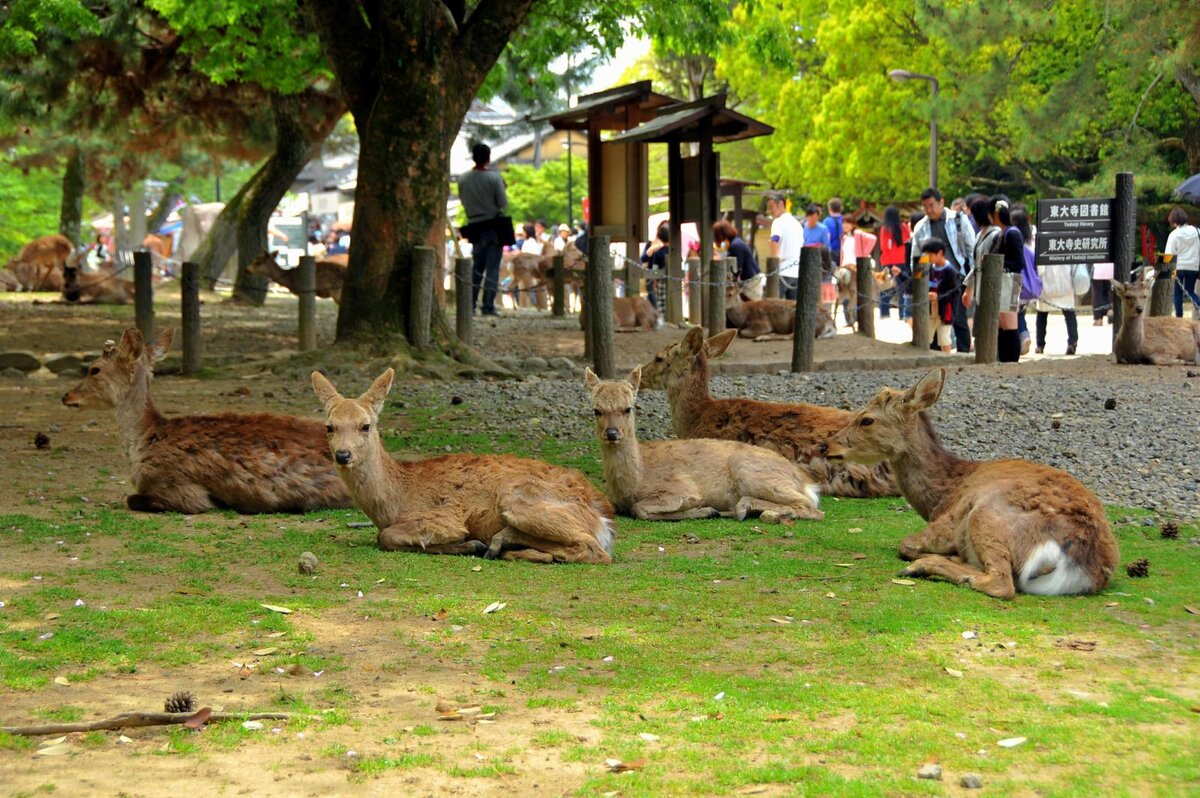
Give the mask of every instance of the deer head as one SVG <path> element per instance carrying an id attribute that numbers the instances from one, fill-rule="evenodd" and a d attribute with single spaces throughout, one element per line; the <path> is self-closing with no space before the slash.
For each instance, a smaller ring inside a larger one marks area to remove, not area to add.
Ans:
<path id="1" fill-rule="evenodd" d="M 914 386 L 907 391 L 885 388 L 823 446 L 826 459 L 871 464 L 894 459 L 903 453 L 913 441 L 919 440 L 918 430 L 922 423 L 921 413 L 937 402 L 944 384 L 946 370 L 938 369 L 927 374 Z"/>
<path id="2" fill-rule="evenodd" d="M 1143 314 L 1150 295 L 1150 285 L 1146 281 L 1137 280 L 1129 283 L 1123 283 L 1119 281 L 1112 281 L 1113 292 L 1121 299 L 1123 318 L 1131 320 Z"/>
<path id="3" fill-rule="evenodd" d="M 279 268 L 276 257 L 276 253 L 265 250 L 255 257 L 247 267 L 247 271 L 252 274 L 269 275 L 272 273 L 272 267 Z"/>
<path id="4" fill-rule="evenodd" d="M 174 328 L 164 328 L 150 344 L 145 344 L 139 330 L 132 328 L 125 331 L 119 343 L 108 341 L 99 357 L 91 363 L 83 380 L 76 386 L 62 396 L 62 404 L 71 407 L 115 407 L 129 391 L 141 364 L 151 375 L 154 363 L 161 360 L 169 350 L 174 334 Z"/>
<path id="5" fill-rule="evenodd" d="M 332 454 L 338 467 L 352 469 L 369 461 L 381 445 L 376 423 L 394 379 L 394 369 L 388 368 L 372 384 L 368 390 L 357 399 L 347 399 L 341 396 L 331 382 L 319 372 L 312 372 L 312 384 L 317 397 L 322 403 L 326 416 L 326 430 Z"/>
<path id="6" fill-rule="evenodd" d="M 635 367 L 626 381 L 602 381 L 589 369 L 585 369 L 585 385 L 591 393 L 597 435 L 602 444 L 615 444 L 627 439 L 636 439 L 636 425 L 634 408 L 641 375 L 641 367 Z"/>
<path id="7" fill-rule="evenodd" d="M 723 355 L 732 341 L 737 335 L 737 330 L 732 329 L 724 331 L 706 340 L 702 328 L 697 327 L 691 329 L 681 340 L 667 346 L 658 352 L 652 360 L 641 366 L 641 388 L 664 390 L 667 385 L 683 379 L 690 373 L 700 353 L 704 352 L 707 359 L 714 359 Z"/>

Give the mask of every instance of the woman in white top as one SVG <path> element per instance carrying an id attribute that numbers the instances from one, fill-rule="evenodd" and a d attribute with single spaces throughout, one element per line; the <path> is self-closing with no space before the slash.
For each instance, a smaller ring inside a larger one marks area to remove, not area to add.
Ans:
<path id="1" fill-rule="evenodd" d="M 539 256 L 543 255 L 544 244 L 537 236 L 534 225 L 526 222 L 523 227 L 525 237 L 520 252 Z"/>
<path id="2" fill-rule="evenodd" d="M 1174 267 L 1177 273 L 1177 279 L 1174 290 L 1174 304 L 1176 317 L 1183 317 L 1183 297 L 1185 290 L 1192 304 L 1191 319 L 1200 319 L 1200 298 L 1196 291 L 1197 276 L 1200 272 L 1200 234 L 1195 226 L 1188 223 L 1187 213 L 1181 208 L 1177 207 L 1170 212 L 1168 220 L 1174 229 L 1168 237 L 1164 252 L 1175 256 Z"/>

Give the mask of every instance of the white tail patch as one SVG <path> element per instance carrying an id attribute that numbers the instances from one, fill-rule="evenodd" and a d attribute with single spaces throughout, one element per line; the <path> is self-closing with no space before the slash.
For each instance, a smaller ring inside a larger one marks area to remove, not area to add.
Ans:
<path id="1" fill-rule="evenodd" d="M 595 533 L 597 541 L 604 550 L 611 556 L 613 552 L 615 530 L 612 521 L 607 518 L 601 517 L 600 523 Z"/>
<path id="2" fill-rule="evenodd" d="M 1093 587 L 1091 579 L 1084 569 L 1065 553 L 1055 541 L 1049 540 L 1040 544 L 1030 553 L 1021 569 L 1018 580 L 1018 590 L 1027 594 L 1044 595 L 1063 595 L 1090 592 Z"/>
<path id="3" fill-rule="evenodd" d="M 819 487 L 814 483 L 809 483 L 804 491 L 805 495 L 809 498 L 814 509 L 819 508 L 819 498 L 820 494 Z"/>

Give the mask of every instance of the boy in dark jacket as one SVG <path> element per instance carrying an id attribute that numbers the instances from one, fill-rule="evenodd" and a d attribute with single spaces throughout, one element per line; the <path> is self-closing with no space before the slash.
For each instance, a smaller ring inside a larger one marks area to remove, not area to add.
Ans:
<path id="1" fill-rule="evenodd" d="M 951 353 L 954 311 L 953 303 L 959 294 L 959 279 L 957 271 L 945 256 L 945 243 L 936 237 L 928 240 L 921 247 L 923 259 L 928 261 L 929 269 L 929 293 L 931 306 L 936 302 L 937 312 L 937 322 L 935 338 L 938 348 L 945 353 Z"/>

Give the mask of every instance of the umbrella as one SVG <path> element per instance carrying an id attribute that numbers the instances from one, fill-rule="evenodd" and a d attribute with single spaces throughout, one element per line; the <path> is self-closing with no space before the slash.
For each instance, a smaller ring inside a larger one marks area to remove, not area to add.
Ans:
<path id="1" fill-rule="evenodd" d="M 1191 200 L 1200 202 L 1200 172 L 1186 179 L 1176 188 L 1174 193 L 1184 200 Z"/>

